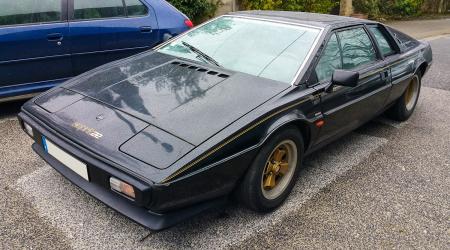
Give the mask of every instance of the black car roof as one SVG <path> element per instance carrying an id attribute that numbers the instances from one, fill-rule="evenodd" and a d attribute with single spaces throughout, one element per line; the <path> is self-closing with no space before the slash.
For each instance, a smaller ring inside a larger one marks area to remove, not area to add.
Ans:
<path id="1" fill-rule="evenodd" d="M 245 11 L 233 12 L 229 15 L 235 15 L 251 17 L 258 18 L 262 18 L 277 21 L 282 21 L 308 25 L 320 27 L 331 26 L 329 25 L 338 26 L 342 26 L 361 23 L 377 23 L 372 21 L 361 19 L 356 18 L 333 15 L 313 13 L 302 12 L 284 11 L 265 11 L 258 10 L 254 11 Z"/>

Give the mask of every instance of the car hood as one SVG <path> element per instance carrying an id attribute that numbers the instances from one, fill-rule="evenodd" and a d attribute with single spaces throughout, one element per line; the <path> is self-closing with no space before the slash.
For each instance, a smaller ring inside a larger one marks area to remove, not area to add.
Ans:
<path id="1" fill-rule="evenodd" d="M 212 69 L 207 67 L 180 60 L 170 56 L 158 53 L 152 53 L 134 60 L 126 61 L 108 70 L 99 72 L 77 83 L 65 87 L 71 90 L 89 97 L 162 129 L 194 145 L 198 145 L 228 125 L 288 87 L 289 85 L 244 74 L 227 71 L 216 68 Z"/>
<path id="2" fill-rule="evenodd" d="M 80 134 L 97 144 L 97 148 L 106 147 L 112 155 L 115 149 L 158 168 L 166 168 L 191 150 L 229 125 L 285 89 L 290 85 L 266 79 L 197 64 L 159 53 L 152 52 L 122 61 L 76 78 L 55 91 L 36 100 L 36 104 L 54 114 L 59 126 L 66 127 L 66 131 Z M 89 132 L 102 134 L 101 138 L 96 138 Z"/>

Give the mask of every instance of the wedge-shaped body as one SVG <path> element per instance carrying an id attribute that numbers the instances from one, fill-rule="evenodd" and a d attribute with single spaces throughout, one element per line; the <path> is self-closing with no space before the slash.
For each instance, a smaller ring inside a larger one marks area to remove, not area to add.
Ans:
<path id="1" fill-rule="evenodd" d="M 376 22 L 333 16 L 302 13 L 278 12 L 238 12 L 212 20 L 150 51 L 102 66 L 73 79 L 33 99 L 25 104 L 19 116 L 24 130 L 34 138 L 33 149 L 52 166 L 77 185 L 116 210 L 147 227 L 157 230 L 165 228 L 209 208 L 224 203 L 233 192 L 253 210 L 265 211 L 275 208 L 285 199 L 293 185 L 303 157 L 361 125 L 386 110 L 395 119 L 406 119 L 411 115 L 419 95 L 420 79 L 432 63 L 430 46 Z"/>

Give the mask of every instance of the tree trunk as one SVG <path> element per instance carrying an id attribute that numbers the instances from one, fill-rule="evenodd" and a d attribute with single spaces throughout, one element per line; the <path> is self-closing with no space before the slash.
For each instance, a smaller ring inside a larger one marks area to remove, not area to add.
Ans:
<path id="1" fill-rule="evenodd" d="M 340 0 L 340 10 L 339 14 L 342 16 L 349 16 L 353 13 L 352 0 Z"/>
<path id="2" fill-rule="evenodd" d="M 438 6 L 438 12 L 439 14 L 443 13 L 443 9 L 444 5 L 443 7 L 444 3 L 444 0 L 440 0 Z"/>

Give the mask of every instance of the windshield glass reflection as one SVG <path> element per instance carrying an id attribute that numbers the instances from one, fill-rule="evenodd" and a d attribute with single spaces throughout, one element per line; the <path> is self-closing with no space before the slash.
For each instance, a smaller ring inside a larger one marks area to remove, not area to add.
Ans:
<path id="1" fill-rule="evenodd" d="M 287 83 L 292 82 L 300 66 L 305 59 L 320 31 L 319 29 L 311 28 L 302 26 L 236 17 L 225 16 L 217 19 L 189 32 L 185 35 L 160 48 L 158 52 L 202 62 L 215 64 L 228 69 Z"/>

